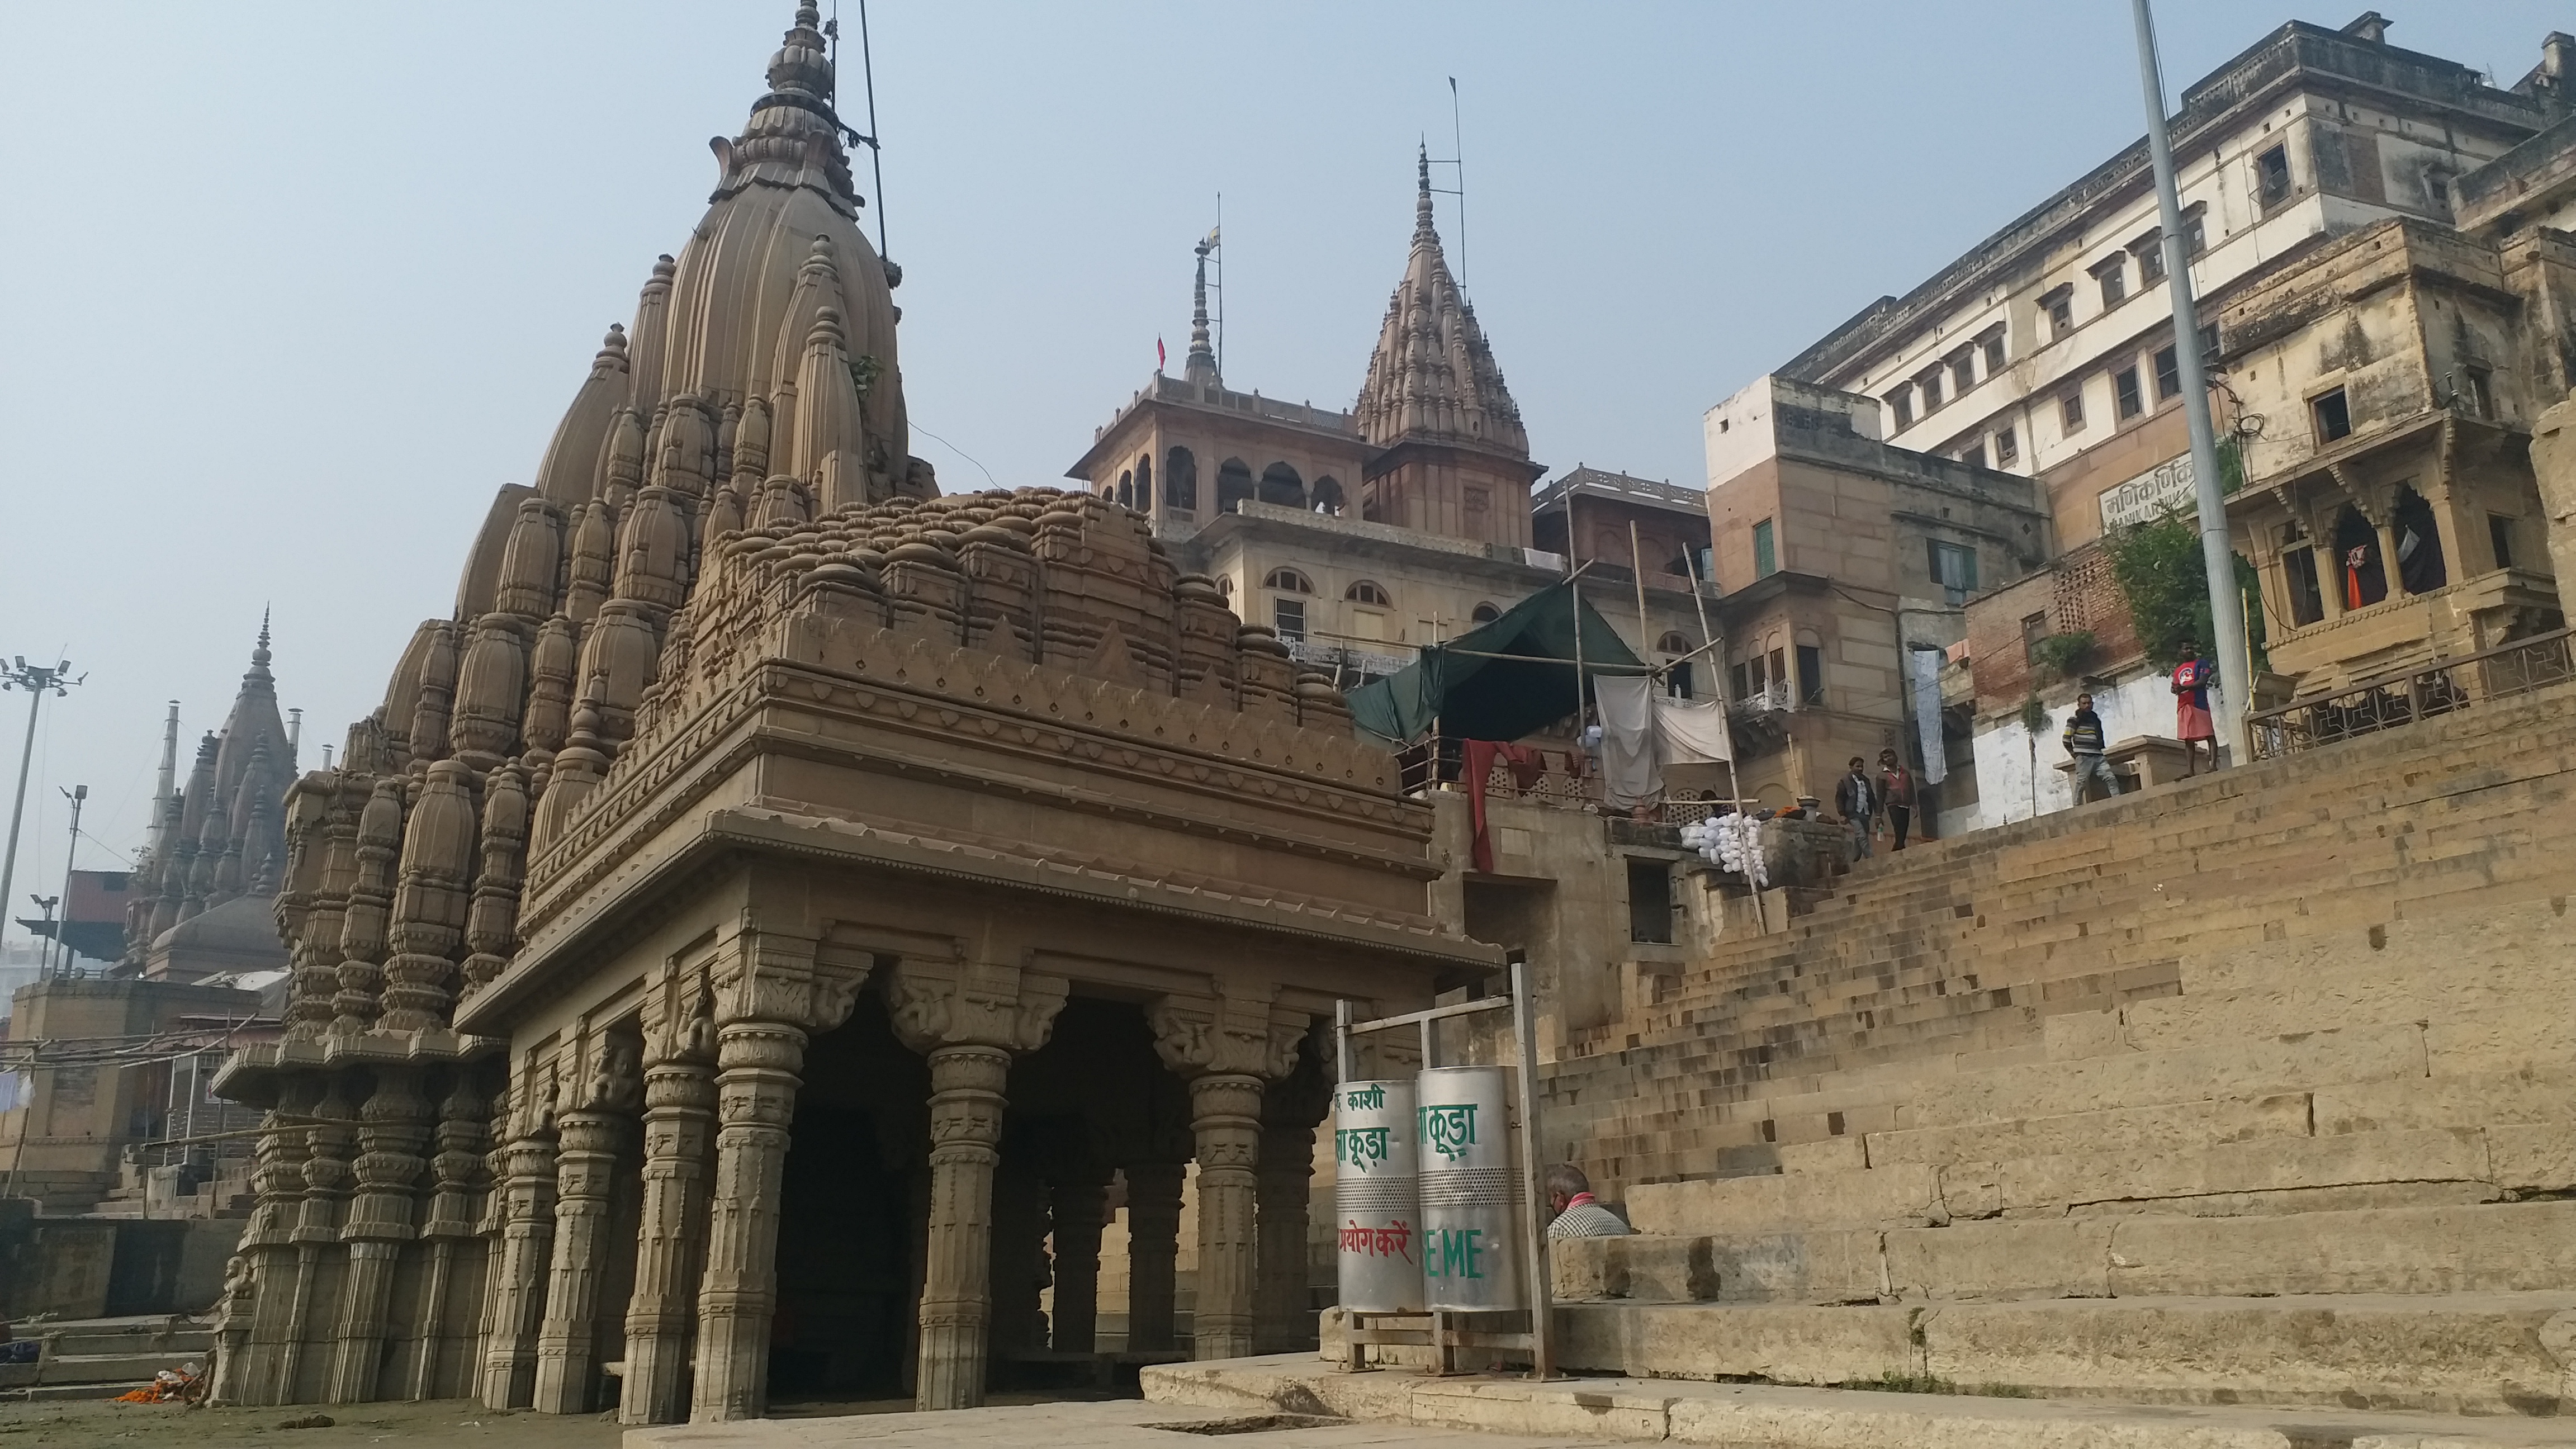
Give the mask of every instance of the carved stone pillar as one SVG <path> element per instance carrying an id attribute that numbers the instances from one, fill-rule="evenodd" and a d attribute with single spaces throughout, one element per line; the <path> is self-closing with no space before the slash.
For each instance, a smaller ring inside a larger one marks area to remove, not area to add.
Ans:
<path id="1" fill-rule="evenodd" d="M 541 1413 L 580 1414 L 592 1411 L 597 1368 L 595 1343 L 599 1285 L 610 1248 L 606 1233 L 617 1166 L 617 1147 L 626 1130 L 637 1091 L 635 1047 L 613 1035 L 600 1043 L 575 1107 L 558 1118 L 556 1220 L 544 1316 L 539 1330 L 532 1406 Z"/>
<path id="2" fill-rule="evenodd" d="M 717 1422 L 762 1416 L 766 1406 L 766 1370 L 776 1293 L 776 1256 L 783 1168 L 808 1033 L 828 1031 L 842 1023 L 869 968 L 864 954 L 824 952 L 815 938 L 764 929 L 748 914 L 719 950 L 712 983 L 717 1044 L 715 1173 L 697 1301 L 698 1334 L 690 1396 L 692 1422 Z"/>
<path id="3" fill-rule="evenodd" d="M 1316 1346 L 1316 1321 L 1309 1302 L 1308 1222 L 1316 1129 L 1329 1103 L 1320 1071 L 1303 1070 L 1270 1088 L 1265 1098 L 1257 1167 L 1256 1214 L 1255 1351 L 1263 1354 L 1291 1352 Z"/>
<path id="4" fill-rule="evenodd" d="M 1129 1290 L 1127 1347 L 1132 1350 L 1170 1350 L 1177 1345 L 1175 1317 L 1177 1243 L 1186 1174 L 1185 1165 L 1177 1163 L 1131 1163 L 1124 1168 L 1127 1187 Z"/>
<path id="5" fill-rule="evenodd" d="M 889 1011 L 898 1036 L 930 1059 L 931 1196 L 924 1285 L 920 1301 L 915 1400 L 921 1410 L 973 1407 L 983 1400 L 990 1320 L 991 1201 L 1010 1055 L 1044 1046 L 1066 996 L 1067 982 L 1002 964 L 906 961 L 887 977 Z"/>
<path id="6" fill-rule="evenodd" d="M 378 1376 L 388 1335 L 387 1311 L 398 1256 L 412 1237 L 413 1183 L 427 1165 L 423 1154 L 432 1121 L 415 1068 L 388 1066 L 376 1070 L 374 1088 L 361 1112 L 360 1155 L 354 1164 L 357 1192 L 341 1235 L 348 1257 L 336 1330 L 336 1343 L 326 1398 L 333 1403 L 365 1403 L 378 1397 Z"/>
<path id="7" fill-rule="evenodd" d="M 1307 1025 L 1304 1016 L 1272 1010 L 1267 992 L 1240 992 L 1217 998 L 1163 997 L 1147 1014 L 1164 1064 L 1189 1078 L 1197 1166 L 1199 1246 L 1197 1290 L 1193 1315 L 1193 1358 L 1204 1360 L 1249 1356 L 1254 1350 L 1254 1206 L 1263 1081 L 1284 1077 L 1295 1063 L 1297 1044 Z"/>
<path id="8" fill-rule="evenodd" d="M 1053 1180 L 1049 1186 L 1049 1207 L 1053 1246 L 1053 1306 L 1050 1346 L 1058 1353 L 1089 1353 L 1096 1352 L 1097 1298 L 1106 1186 L 1094 1171 L 1077 1169 Z"/>
<path id="9" fill-rule="evenodd" d="M 620 1422 L 631 1424 L 677 1423 L 686 1418 L 688 1398 L 688 1339 L 706 1225 L 707 1188 L 717 1103 L 712 995 L 696 982 L 678 980 L 675 973 L 662 983 L 647 1008 L 658 1024 L 649 1037 L 644 1086 L 643 1203 L 637 1249 L 636 1281 L 626 1320 L 626 1367 L 619 1407 Z"/>
<path id="10" fill-rule="evenodd" d="M 459 1068 L 451 1090 L 439 1106 L 435 1140 L 438 1151 L 429 1164 L 436 1187 L 420 1234 L 430 1245 L 428 1272 L 416 1331 L 418 1342 L 407 1398 L 418 1401 L 441 1397 L 441 1371 L 449 1338 L 459 1336 L 454 1302 L 458 1256 L 477 1231 L 476 1217 L 483 1186 L 487 1104 L 475 1086 L 472 1068 Z"/>
<path id="11" fill-rule="evenodd" d="M 253 1214 L 227 1272 L 212 1398 L 221 1403 L 262 1404 L 277 1402 L 274 1368 L 286 1333 L 294 1252 L 289 1237 L 299 1217 L 309 1134 L 298 1124 L 311 1108 L 319 1087 L 298 1073 L 281 1084 L 277 1106 L 264 1119 L 255 1157 Z"/>
<path id="12" fill-rule="evenodd" d="M 930 1054 L 930 1162 L 932 1181 L 925 1284 L 918 1311 L 919 1349 L 916 1407 L 922 1410 L 973 1407 L 983 1401 L 990 1308 L 991 1198 L 1000 1140 L 1010 1053 L 999 1047 L 965 1044 L 935 1048 Z"/>
<path id="13" fill-rule="evenodd" d="M 729 1022 L 718 1031 L 718 1121 L 714 1193 L 709 1212 L 707 1253 L 698 1298 L 699 1332 L 691 1420 L 709 1422 L 758 1417 L 764 1413 L 770 1321 L 775 1305 L 775 1255 L 783 1167 L 807 1038 L 803 1029 L 779 1021 Z"/>
<path id="14" fill-rule="evenodd" d="M 523 1408 L 531 1405 L 535 1379 L 537 1338 L 544 1309 L 545 1273 L 552 1254 L 557 1143 L 552 1101 L 551 1067 L 542 1074 L 532 1073 L 526 1091 L 514 1094 L 522 1104 L 514 1133 L 503 1149 L 502 1218 L 498 1267 L 492 1277 L 491 1329 L 484 1342 L 481 1398 L 487 1408 Z"/>
<path id="15" fill-rule="evenodd" d="M 315 1323 L 314 1302 L 325 1268 L 325 1255 L 340 1248 L 340 1221 L 354 1181 L 350 1163 L 358 1145 L 354 1131 L 344 1124 L 354 1119 L 355 1109 L 348 1099 L 346 1072 L 330 1073 L 314 1113 L 320 1124 L 313 1130 L 311 1152 L 304 1165 L 305 1190 L 298 1223 L 289 1236 L 294 1246 L 293 1284 L 284 1321 L 286 1334 L 274 1369 L 279 1402 L 297 1402 L 308 1342 L 332 1338 L 334 1325 Z"/>

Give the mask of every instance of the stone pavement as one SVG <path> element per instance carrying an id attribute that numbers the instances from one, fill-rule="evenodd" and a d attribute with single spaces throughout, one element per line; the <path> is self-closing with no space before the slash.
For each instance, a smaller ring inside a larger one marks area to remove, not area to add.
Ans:
<path id="1" fill-rule="evenodd" d="M 979 1449 L 1181 1449 L 1205 1439 L 1255 1434 L 1262 1449 L 1341 1449 L 1349 1446 L 1432 1444 L 1447 1449 L 1552 1449 L 1589 1443 L 1587 1436 L 1524 1436 L 1424 1427 L 1408 1423 L 1305 1421 L 1265 1406 L 1239 1411 L 1217 1411 L 1122 1400 L 1099 1402 L 1065 1402 L 930 1413 L 875 1414 L 635 1429 L 627 1432 L 624 1449 L 827 1449 L 840 1445 L 975 1446 Z M 1242 1421 L 1262 1418 L 1276 1420 L 1275 1426 Z"/>
<path id="2" fill-rule="evenodd" d="M 2166 1406 L 1619 1378 L 1582 1378 L 1542 1386 L 1513 1378 L 1470 1376 L 1436 1379 L 1405 1370 L 1342 1374 L 1310 1354 L 1149 1367 L 1143 1375 L 1148 1400 L 1167 1409 L 1188 1406 L 1213 1416 L 1285 1412 L 1330 1415 L 1402 1427 L 1410 1443 L 1456 1428 L 1752 1449 L 2521 1449 L 2576 1445 L 2576 1423 L 2547 1419 L 2289 1408 Z"/>

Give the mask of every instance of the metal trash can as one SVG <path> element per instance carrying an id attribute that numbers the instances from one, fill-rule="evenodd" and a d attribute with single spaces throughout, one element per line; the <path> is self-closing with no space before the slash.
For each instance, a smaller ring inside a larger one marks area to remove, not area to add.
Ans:
<path id="1" fill-rule="evenodd" d="M 1526 1308 L 1520 1263 L 1521 1242 L 1514 1225 L 1515 1182 L 1513 1177 L 1505 1074 L 1500 1067 L 1449 1067 L 1422 1070 L 1416 1080 L 1422 1272 L 1425 1304 L 1428 1308 L 1502 1310 Z"/>
<path id="2" fill-rule="evenodd" d="M 1416 1312 L 1425 1307 L 1417 1181 L 1415 1083 L 1399 1080 L 1357 1080 L 1340 1083 L 1334 1097 L 1336 1167 L 1337 1273 L 1340 1306 L 1349 1312 Z"/>

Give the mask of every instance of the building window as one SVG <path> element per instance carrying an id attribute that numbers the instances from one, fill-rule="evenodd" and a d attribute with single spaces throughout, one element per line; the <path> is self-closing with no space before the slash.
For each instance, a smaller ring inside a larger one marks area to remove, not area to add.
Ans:
<path id="1" fill-rule="evenodd" d="M 2462 369 L 2458 398 L 2471 417 L 2492 420 L 2496 415 L 2493 401 L 2491 373 L 2487 368 L 2470 366 Z"/>
<path id="2" fill-rule="evenodd" d="M 1663 861 L 1631 858 L 1626 863 L 1631 924 L 1631 943 L 1669 944 L 1673 940 L 1671 874 L 1670 866 Z"/>
<path id="3" fill-rule="evenodd" d="M 1693 664 L 1689 662 L 1677 662 L 1668 666 L 1665 671 L 1666 692 L 1669 697 L 1685 700 L 1693 699 Z"/>
<path id="4" fill-rule="evenodd" d="M 2025 652 L 2025 663 L 2036 666 L 2039 661 L 2039 644 L 2051 634 L 2046 613 L 2042 611 L 2024 617 L 2019 625 Z"/>
<path id="5" fill-rule="evenodd" d="M 2082 394 L 2079 388 L 2061 394 L 2060 409 L 2062 431 L 2067 434 L 2079 433 L 2085 426 L 2085 412 Z"/>
<path id="6" fill-rule="evenodd" d="M 2153 360 L 2157 401 L 2161 403 L 2178 396 L 2181 390 L 2177 348 L 2168 345 L 2154 353 Z"/>
<path id="7" fill-rule="evenodd" d="M 2285 549 L 2282 556 L 2283 570 L 2289 596 L 2289 611 L 2293 627 L 2318 623 L 2323 617 L 2322 595 L 2314 548 L 2302 545 Z"/>
<path id="8" fill-rule="evenodd" d="M 1748 700 L 1750 696 L 1748 673 L 1748 665 L 1740 662 L 1729 666 L 1729 680 L 1733 699 L 1738 702 Z"/>
<path id="9" fill-rule="evenodd" d="M 1985 366 L 1988 376 L 1992 377 L 2003 370 L 2006 360 L 2004 332 L 1999 327 L 1982 339 Z"/>
<path id="10" fill-rule="evenodd" d="M 1954 395 L 1963 396 L 1974 388 L 1976 382 L 1974 354 L 1971 350 L 1962 350 L 1950 360 Z"/>
<path id="11" fill-rule="evenodd" d="M 2205 212 L 2196 207 L 2185 215 L 2185 249 L 2187 257 L 2197 257 L 2207 250 Z"/>
<path id="12" fill-rule="evenodd" d="M 1376 608 L 1392 608 L 1392 600 L 1386 590 L 1376 582 L 1363 580 L 1352 584 L 1348 589 L 1345 596 L 1348 601 Z"/>
<path id="13" fill-rule="evenodd" d="M 1766 577 L 1777 571 L 1773 520 L 1765 519 L 1755 524 L 1752 534 L 1755 573 L 1757 578 Z"/>
<path id="14" fill-rule="evenodd" d="M 1982 438 L 1978 438 L 1959 449 L 1956 455 L 1959 461 L 1973 467 L 1981 468 L 1985 466 L 1986 458 L 1985 442 Z"/>
<path id="15" fill-rule="evenodd" d="M 2312 400 L 2311 409 L 2317 440 L 2321 443 L 2330 443 L 2350 435 L 2353 430 L 2346 390 L 2339 387 Z"/>
<path id="16" fill-rule="evenodd" d="M 1115 493 L 1116 501 L 1123 507 L 1134 508 L 1135 501 L 1132 472 L 1122 472 L 1116 485 Z"/>
<path id="17" fill-rule="evenodd" d="M 1817 645 L 1797 644 L 1795 648 L 1799 705 L 1804 706 L 1821 706 L 1826 702 L 1822 665 L 1823 650 Z"/>
<path id="18" fill-rule="evenodd" d="M 1252 499 L 1254 495 L 1252 476 L 1248 465 L 1239 458 L 1227 458 L 1219 465 L 1216 480 L 1216 511 L 1223 513 L 1237 512 L 1241 503 Z"/>
<path id="19" fill-rule="evenodd" d="M 1317 479 L 1311 491 L 1311 500 L 1314 511 L 1331 516 L 1339 516 L 1345 511 L 1346 501 L 1342 487 L 1335 478 L 1327 475 Z M 1467 508 L 1471 513 L 1483 507 L 1483 490 L 1471 488 L 1466 491 Z"/>
<path id="20" fill-rule="evenodd" d="M 2072 310 L 2073 285 L 2067 283 L 2043 295 L 2039 302 L 2050 321 L 2052 341 L 2062 339 L 2071 334 L 2075 327 Z"/>
<path id="21" fill-rule="evenodd" d="M 1219 575 L 1217 582 L 1221 596 L 1230 602 L 1232 598 L 1234 587 L 1234 581 L 1231 575 Z"/>
<path id="22" fill-rule="evenodd" d="M 1136 483 L 1136 508 L 1141 512 L 1151 513 L 1153 509 L 1153 462 L 1150 452 L 1139 458 L 1135 469 Z"/>
<path id="23" fill-rule="evenodd" d="M 1947 603 L 1953 606 L 1963 605 L 1977 587 L 1976 553 L 1971 547 L 1935 539 L 1928 541 L 1928 566 L 1930 579 L 1942 589 Z"/>
<path id="24" fill-rule="evenodd" d="M 1474 606 L 1470 616 L 1471 623 L 1480 625 L 1492 622 L 1500 617 L 1500 609 L 1492 602 L 1481 602 Z"/>
<path id="25" fill-rule="evenodd" d="M 2114 376 L 2115 408 L 2118 418 L 2123 421 L 2136 417 L 2144 410 L 2139 374 L 2135 366 L 2118 371 Z"/>
<path id="26" fill-rule="evenodd" d="M 2124 255 L 2115 255 L 2094 267 L 2093 272 L 2099 286 L 2102 305 L 2106 311 L 2115 307 L 2126 298 L 2126 259 Z"/>
<path id="27" fill-rule="evenodd" d="M 1999 468 L 2009 468 L 2018 462 L 2018 444 L 2015 430 L 2008 427 L 1994 434 L 1995 457 Z"/>
<path id="28" fill-rule="evenodd" d="M 2140 264 L 2140 281 L 2142 288 L 2152 286 L 2165 280 L 2167 274 L 2160 229 L 2131 245 Z"/>
<path id="29" fill-rule="evenodd" d="M 2512 544 L 2513 520 L 2510 516 L 2490 514 L 2489 519 L 2489 531 L 2496 569 L 2514 568 L 2514 557 Z"/>
<path id="30" fill-rule="evenodd" d="M 1916 384 L 1921 388 L 1923 411 L 1927 414 L 1938 409 L 1943 403 L 1943 371 L 1938 367 L 1934 367 L 1919 377 Z"/>
<path id="31" fill-rule="evenodd" d="M 1197 506 L 1197 476 L 1194 456 L 1187 448 L 1175 447 L 1166 453 L 1166 482 L 1165 497 L 1168 508 L 1175 511 L 1194 512 Z"/>
<path id="32" fill-rule="evenodd" d="M 1275 599 L 1273 603 L 1274 630 L 1282 640 L 1302 641 L 1306 638 L 1307 622 L 1304 601 L 1296 599 Z"/>
<path id="33" fill-rule="evenodd" d="M 1313 584 L 1303 575 L 1293 569 L 1279 568 L 1271 571 L 1264 577 L 1263 588 L 1298 594 L 1311 594 L 1315 592 Z"/>
<path id="34" fill-rule="evenodd" d="M 1914 417 L 1912 391 L 1910 383 L 1887 395 L 1885 399 L 1889 407 L 1897 430 L 1902 430 L 1912 424 Z"/>
<path id="35" fill-rule="evenodd" d="M 2255 157 L 2257 201 L 2266 211 L 2289 198 L 2292 186 L 2292 173 L 2285 145 L 2275 145 Z"/>

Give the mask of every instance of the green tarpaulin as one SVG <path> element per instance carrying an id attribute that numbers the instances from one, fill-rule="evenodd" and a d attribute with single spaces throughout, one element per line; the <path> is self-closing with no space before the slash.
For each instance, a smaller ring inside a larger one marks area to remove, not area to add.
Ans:
<path id="1" fill-rule="evenodd" d="M 1575 712 L 1577 594 L 1570 586 L 1558 584 L 1520 603 L 1493 621 L 1449 642 L 1425 647 L 1418 661 L 1392 676 L 1358 687 L 1346 697 L 1360 733 L 1397 746 L 1418 742 L 1435 730 L 1447 738 L 1513 742 Z M 1588 603 L 1580 605 L 1581 658 L 1587 700 L 1591 675 L 1632 676 L 1650 671 Z"/>

